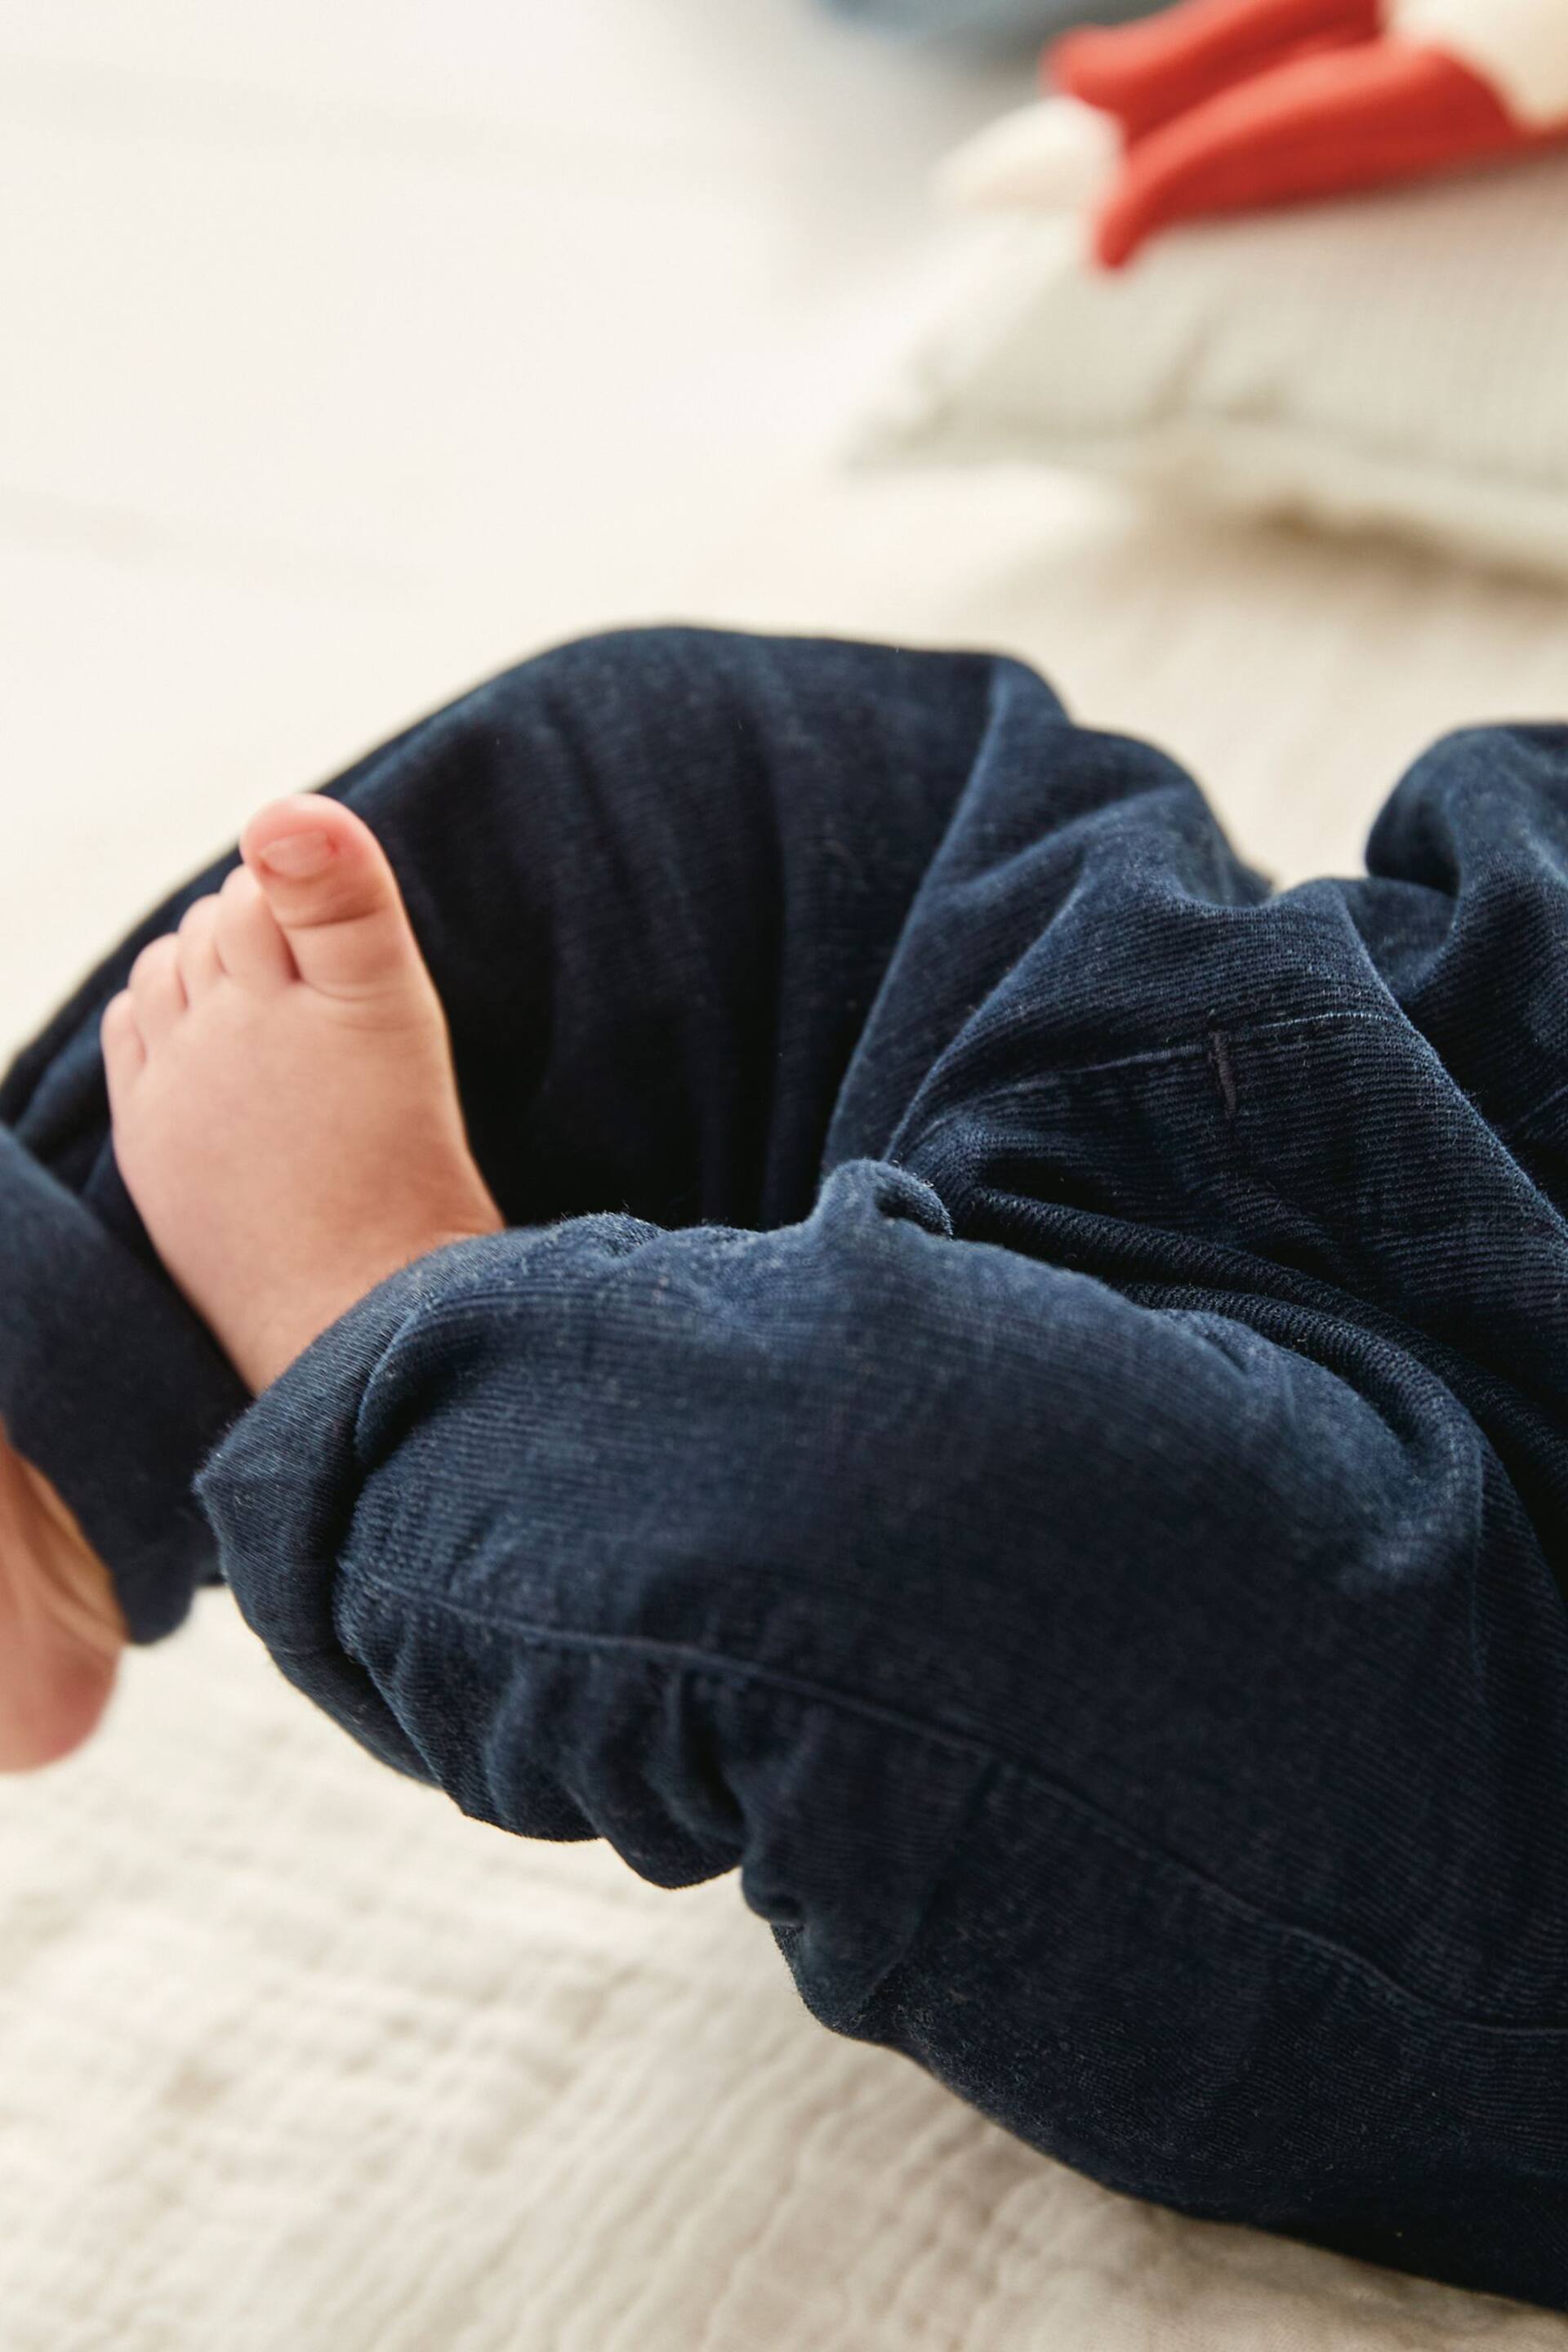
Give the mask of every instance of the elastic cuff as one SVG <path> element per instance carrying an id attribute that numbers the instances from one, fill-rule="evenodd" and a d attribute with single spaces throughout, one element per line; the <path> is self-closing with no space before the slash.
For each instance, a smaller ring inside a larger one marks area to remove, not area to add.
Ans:
<path id="1" fill-rule="evenodd" d="M 384 1763 L 425 1780 L 432 1778 L 427 1763 L 363 1667 L 344 1650 L 335 1622 L 337 1570 L 360 1488 L 355 1432 L 366 1389 L 402 1326 L 430 1301 L 451 1265 L 433 1271 L 437 1261 L 459 1261 L 494 1247 L 491 1241 L 452 1244 L 389 1278 L 326 1329 L 236 1421 L 197 1475 L 195 1491 L 216 1537 L 222 1569 L 242 1614 L 287 1678 Z"/>
<path id="2" fill-rule="evenodd" d="M 165 1279 L 144 1266 L 4 1128 L 0 1126 L 0 1414 L 17 1450 L 55 1485 L 110 1570 L 132 1641 L 149 1643 L 174 1632 L 189 1610 L 195 1589 L 216 1573 L 216 1546 L 193 1492 L 194 1475 L 228 1422 L 244 1410 L 247 1391 L 204 1328 Z"/>
<path id="3" fill-rule="evenodd" d="M 195 1492 L 217 1540 L 223 1570 L 247 1621 L 274 1654 L 319 1655 L 339 1649 L 333 1617 L 334 1570 L 358 1490 L 354 1436 L 362 1400 L 377 1364 L 405 1321 L 425 1307 L 466 1255 L 489 1255 L 489 1237 L 450 1244 L 391 1276 L 325 1330 L 235 1422 L 196 1475 Z"/>

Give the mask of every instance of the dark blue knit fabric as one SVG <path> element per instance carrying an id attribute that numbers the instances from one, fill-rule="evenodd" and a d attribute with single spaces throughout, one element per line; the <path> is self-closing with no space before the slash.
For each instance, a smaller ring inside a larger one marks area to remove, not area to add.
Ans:
<path id="1" fill-rule="evenodd" d="M 1073 727 L 1038 678 L 1008 660 L 667 631 L 570 646 L 496 681 L 378 752 L 337 784 L 386 841 L 447 1010 L 475 1150 L 513 1229 L 430 1256 L 371 1294 L 249 1408 L 155 1273 L 111 1168 L 93 1027 L 132 941 L 18 1065 L 0 1103 L 16 1135 L 0 1163 L 0 1408 L 89 1521 L 146 1633 L 173 1621 L 209 1560 L 186 1502 L 193 1474 L 238 1602 L 287 1675 L 376 1753 L 522 1835 L 606 1839 L 646 1877 L 676 1886 L 733 1869 L 823 2022 L 904 2053 L 1009 2129 L 1117 2188 L 1568 2309 L 1568 730 L 1502 729 L 1447 740 L 1401 782 L 1373 833 L 1367 877 L 1276 894 L 1235 859 L 1194 784 L 1157 751 Z"/>

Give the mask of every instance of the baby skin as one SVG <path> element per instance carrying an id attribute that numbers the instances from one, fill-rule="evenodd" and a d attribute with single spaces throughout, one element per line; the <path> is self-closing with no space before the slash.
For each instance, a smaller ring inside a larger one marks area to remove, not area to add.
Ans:
<path id="1" fill-rule="evenodd" d="M 265 807 L 242 836 L 242 866 L 137 959 L 125 990 L 106 1007 L 101 1034 L 117 1159 L 126 1186 L 171 1276 L 254 1392 L 268 1385 L 334 1320 L 391 1273 L 443 1244 L 499 1231 L 504 1222 L 474 1162 L 464 1130 L 445 1015 L 384 852 L 359 818 L 333 800 L 302 796 Z M 125 1634 L 108 1573 L 57 1492 L 0 1434 L 0 1770 L 55 1761 L 89 1736 L 108 1702 Z"/>

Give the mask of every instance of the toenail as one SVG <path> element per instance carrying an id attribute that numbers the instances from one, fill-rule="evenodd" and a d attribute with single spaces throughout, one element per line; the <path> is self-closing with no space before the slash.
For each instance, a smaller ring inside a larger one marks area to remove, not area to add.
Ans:
<path id="1" fill-rule="evenodd" d="M 333 854 L 331 842 L 322 831 L 313 830 L 281 836 L 268 845 L 259 852 L 260 861 L 272 871 L 289 878 L 299 878 L 319 872 L 329 863 Z"/>

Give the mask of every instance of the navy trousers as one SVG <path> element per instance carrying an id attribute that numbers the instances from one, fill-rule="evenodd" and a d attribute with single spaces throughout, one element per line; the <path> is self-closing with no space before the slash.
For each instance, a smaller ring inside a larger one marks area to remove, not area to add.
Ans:
<path id="1" fill-rule="evenodd" d="M 1502 729 L 1445 741 L 1399 784 L 1371 836 L 1367 877 L 1275 893 L 1235 859 L 1194 784 L 1156 751 L 1075 728 L 1039 678 L 1009 660 L 661 630 L 568 646 L 500 678 L 382 749 L 332 785 L 384 838 L 447 1010 L 473 1148 L 510 1229 L 429 1256 L 376 1289 L 251 1402 L 162 1276 L 113 1168 L 95 1027 L 137 950 L 227 869 L 216 866 L 153 913 L 18 1060 L 0 1097 L 0 1410 L 104 1549 L 139 1637 L 166 1633 L 216 1567 L 285 1674 L 376 1754 L 523 1836 L 607 1839 L 644 1877 L 674 1887 L 732 1870 L 824 2024 L 902 2053 L 1037 2147 L 1135 2195 L 1568 2310 L 1568 729 Z"/>

